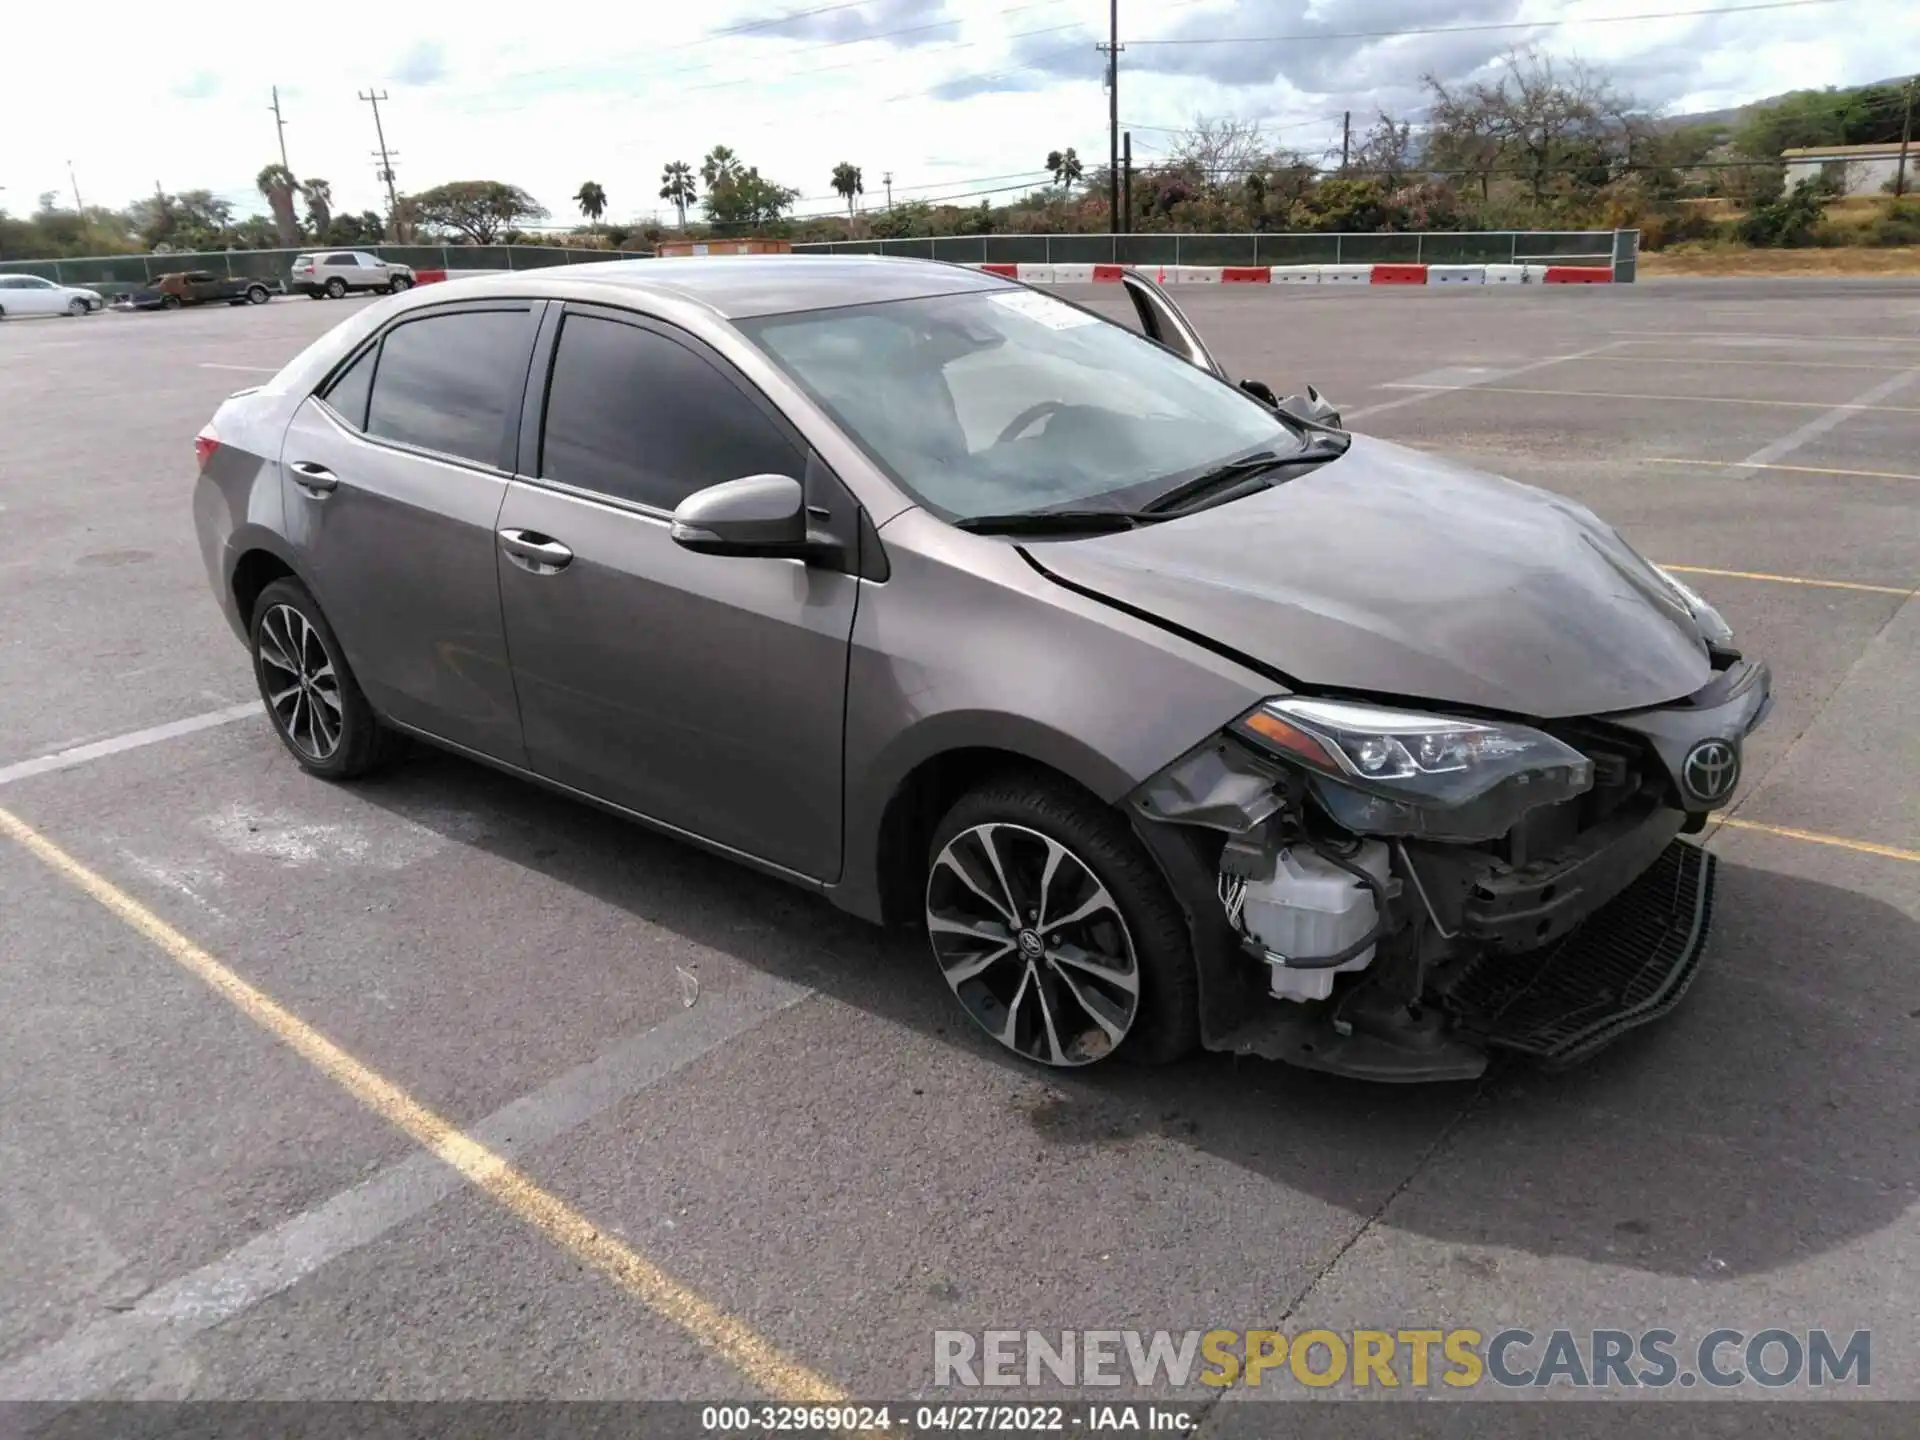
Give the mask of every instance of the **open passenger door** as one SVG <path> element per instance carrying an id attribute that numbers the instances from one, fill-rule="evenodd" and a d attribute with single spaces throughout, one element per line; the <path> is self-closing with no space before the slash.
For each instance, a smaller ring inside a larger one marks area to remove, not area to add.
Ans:
<path id="1" fill-rule="evenodd" d="M 1134 306 L 1141 329 L 1146 336 L 1205 371 L 1242 390 L 1269 407 L 1323 429 L 1344 430 L 1338 409 L 1309 384 L 1304 395 L 1278 396 L 1268 384 L 1257 379 L 1234 380 L 1207 349 L 1196 328 L 1161 286 L 1132 268 L 1123 269 L 1120 277 Z"/>

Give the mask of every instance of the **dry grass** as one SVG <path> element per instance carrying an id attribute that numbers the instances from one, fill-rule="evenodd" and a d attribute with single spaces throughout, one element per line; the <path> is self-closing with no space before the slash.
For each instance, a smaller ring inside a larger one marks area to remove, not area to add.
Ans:
<path id="1" fill-rule="evenodd" d="M 1920 247 L 1852 247 L 1821 249 L 1754 249 L 1737 247 L 1680 245 L 1660 252 L 1642 252 L 1638 270 L 1644 276 L 1777 276 L 1920 275 Z"/>

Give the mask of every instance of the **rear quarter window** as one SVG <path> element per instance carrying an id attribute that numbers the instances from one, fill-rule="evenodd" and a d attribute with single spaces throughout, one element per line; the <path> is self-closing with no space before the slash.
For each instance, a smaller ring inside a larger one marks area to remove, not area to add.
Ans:
<path id="1" fill-rule="evenodd" d="M 322 393 L 322 398 L 341 418 L 357 430 L 365 430 L 372 383 L 379 345 L 369 347 L 331 382 Z"/>

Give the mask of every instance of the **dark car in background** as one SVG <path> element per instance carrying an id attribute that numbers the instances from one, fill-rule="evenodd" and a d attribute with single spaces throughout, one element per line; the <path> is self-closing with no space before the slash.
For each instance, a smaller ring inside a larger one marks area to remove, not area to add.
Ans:
<path id="1" fill-rule="evenodd" d="M 596 803 L 818 892 L 856 915 L 919 926 L 960 1008 L 1008 1051 L 1059 1068 L 1118 1055 L 1163 1062 L 1199 1046 L 1383 1081 L 1470 1079 L 1500 1050 L 1568 1064 L 1671 1008 L 1694 975 L 1710 920 L 1713 857 L 1688 839 L 1734 797 L 1744 742 L 1770 706 L 1770 676 L 1708 604 L 1574 501 L 1345 429 L 1330 405 L 1227 376 L 1172 299 L 1140 274 L 1123 276 L 1141 332 L 1048 294 L 962 267 L 885 257 L 778 257 L 628 261 L 460 280 L 360 311 L 269 380 L 227 400 L 199 436 L 195 520 L 215 596 L 249 651 L 271 725 L 299 765 L 330 780 L 364 774 L 409 734 Z"/>
<path id="2" fill-rule="evenodd" d="M 144 286 L 118 296 L 112 303 L 112 308 L 120 310 L 150 310 L 179 308 L 183 306 L 223 302 L 234 305 L 267 303 L 280 287 L 275 283 L 252 277 L 220 276 L 206 270 L 164 273 Z"/>

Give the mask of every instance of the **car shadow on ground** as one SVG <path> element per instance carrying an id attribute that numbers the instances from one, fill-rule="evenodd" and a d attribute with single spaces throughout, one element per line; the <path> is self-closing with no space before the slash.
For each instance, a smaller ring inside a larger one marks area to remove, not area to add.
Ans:
<path id="1" fill-rule="evenodd" d="M 1125 1146 L 1144 1137 L 1166 1137 L 1365 1217 L 1380 1205 L 1382 1165 L 1425 1166 L 1382 1224 L 1446 1243 L 1500 1247 L 1712 1282 L 1774 1270 L 1894 1224 L 1919 1200 L 1920 1132 L 1912 1117 L 1910 1053 L 1920 1034 L 1920 924 L 1892 905 L 1831 885 L 1722 861 L 1714 940 L 1694 990 L 1677 1012 L 1567 1073 L 1508 1063 L 1475 1084 L 1392 1087 L 1355 1083 L 1270 1062 L 1206 1054 L 1162 1070 L 1122 1066 L 1040 1077 L 1039 1099 L 1021 1103 L 1023 1121 L 1058 1146 Z M 420 750 L 395 770 L 355 787 L 356 795 L 429 829 L 463 808 L 471 817 L 449 841 L 486 851 L 754 967 L 1030 1076 L 1039 1073 L 1002 1052 L 960 1015 L 917 933 L 873 928 L 798 888 L 452 755 Z"/>

